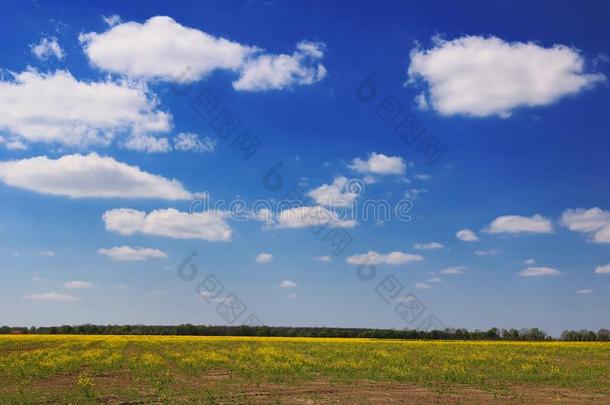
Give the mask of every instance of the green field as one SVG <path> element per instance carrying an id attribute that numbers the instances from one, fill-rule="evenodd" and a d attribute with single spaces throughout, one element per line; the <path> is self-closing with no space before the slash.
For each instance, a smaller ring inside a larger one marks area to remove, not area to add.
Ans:
<path id="1" fill-rule="evenodd" d="M 426 341 L 398 341 L 362 339 L 197 337 L 139 336 L 17 335 L 0 337 L 0 403 L 355 403 L 403 403 L 408 401 L 449 403 L 503 401 L 552 403 L 557 400 L 572 402 L 610 403 L 610 343 Z"/>

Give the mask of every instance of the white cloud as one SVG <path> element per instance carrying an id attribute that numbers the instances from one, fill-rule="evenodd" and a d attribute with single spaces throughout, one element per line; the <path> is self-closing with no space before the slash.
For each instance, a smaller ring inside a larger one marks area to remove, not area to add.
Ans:
<path id="1" fill-rule="evenodd" d="M 523 261 L 523 264 L 530 265 L 532 265 L 536 263 L 535 259 L 529 258 L 531 259 L 527 259 Z"/>
<path id="2" fill-rule="evenodd" d="M 298 43 L 296 49 L 292 55 L 283 54 L 277 55 L 263 55 L 250 59 L 243 65 L 239 79 L 232 83 L 235 90 L 260 91 L 289 88 L 298 85 L 308 85 L 322 80 L 326 75 L 326 68 L 317 61 L 323 57 L 325 48 L 324 44 L 303 41 Z"/>
<path id="3" fill-rule="evenodd" d="M 31 44 L 30 47 L 31 51 L 38 59 L 43 60 L 47 60 L 51 57 L 54 57 L 60 60 L 64 58 L 65 54 L 55 37 L 43 37 L 38 44 Z"/>
<path id="4" fill-rule="evenodd" d="M 609 264 L 601 266 L 597 266 L 595 270 L 595 273 L 598 274 L 610 274 L 610 262 Z"/>
<path id="5" fill-rule="evenodd" d="M 330 262 L 332 261 L 332 257 L 328 255 L 324 255 L 326 256 L 322 256 L 314 257 L 315 260 L 322 262 Z"/>
<path id="6" fill-rule="evenodd" d="M 427 111 L 430 107 L 425 93 L 423 92 L 416 95 L 415 100 L 416 105 L 419 110 L 423 111 Z"/>
<path id="7" fill-rule="evenodd" d="M 291 55 L 283 54 L 276 55 L 264 53 L 262 49 L 214 36 L 202 31 L 184 26 L 167 16 L 155 16 L 143 23 L 129 22 L 109 21 L 109 29 L 101 33 L 85 33 L 78 37 L 91 63 L 102 70 L 136 78 L 152 80 L 161 80 L 186 83 L 200 80 L 215 70 L 220 69 L 238 72 L 240 77 L 232 83 L 235 90 L 258 91 L 283 88 L 314 83 L 322 79 L 326 73 L 326 69 L 318 61 L 324 57 L 325 44 L 305 41 L 299 42 Z"/>
<path id="8" fill-rule="evenodd" d="M 554 268 L 544 267 L 528 267 L 517 274 L 523 277 L 533 277 L 552 276 L 556 276 L 560 274 L 560 272 Z"/>
<path id="9" fill-rule="evenodd" d="M 361 173 L 367 173 L 381 175 L 404 175 L 406 171 L 406 165 L 403 159 L 398 156 L 391 157 L 380 153 L 372 152 L 366 161 L 359 158 L 354 159 L 349 166 L 351 169 Z"/>
<path id="10" fill-rule="evenodd" d="M 475 255 L 480 256 L 485 256 L 496 255 L 500 253 L 500 250 L 498 249 L 490 249 L 486 250 L 476 250 L 474 253 Z"/>
<path id="11" fill-rule="evenodd" d="M 183 26 L 167 16 L 154 16 L 144 23 L 126 22 L 115 25 L 103 33 L 91 33 L 81 34 L 79 38 L 90 61 L 93 65 L 103 70 L 132 77 L 186 82 L 199 80 L 217 68 L 235 70 L 241 67 L 246 57 L 255 52 L 257 48 L 245 46 L 222 38 L 218 38 L 199 30 Z"/>
<path id="12" fill-rule="evenodd" d="M 256 256 L 255 261 L 258 263 L 268 263 L 272 261 L 273 259 L 273 255 L 269 253 L 261 252 Z"/>
<path id="13" fill-rule="evenodd" d="M 117 136 L 124 136 L 129 141 L 130 137 L 143 136 L 161 132 L 168 132 L 171 128 L 171 114 L 157 110 L 157 100 L 147 92 L 143 86 L 126 82 L 117 83 L 108 78 L 105 82 L 91 82 L 77 81 L 68 71 L 59 71 L 42 75 L 33 69 L 20 73 L 12 73 L 13 80 L 0 80 L 0 129 L 26 142 L 57 143 L 65 146 L 82 148 L 92 145 L 107 146 Z"/>
<path id="14" fill-rule="evenodd" d="M 463 230 L 459 230 L 456 234 L 456 238 L 462 241 L 470 242 L 474 242 L 479 240 L 479 239 L 473 231 L 469 229 L 461 229 Z"/>
<path id="15" fill-rule="evenodd" d="M 0 136 L 0 143 L 5 145 L 4 146 L 9 150 L 27 150 L 28 146 L 21 140 L 16 138 L 14 138 L 7 140 Z"/>
<path id="16" fill-rule="evenodd" d="M 174 139 L 174 149 L 180 151 L 207 152 L 211 152 L 215 150 L 216 144 L 210 137 L 206 137 L 202 140 L 200 140 L 197 134 L 191 133 L 179 133 Z"/>
<path id="17" fill-rule="evenodd" d="M 98 253 L 113 259 L 113 260 L 126 261 L 141 261 L 156 258 L 163 258 L 168 257 L 166 253 L 158 249 L 137 247 L 123 246 L 107 248 L 102 248 L 98 250 Z"/>
<path id="18" fill-rule="evenodd" d="M 168 237 L 178 239 L 199 239 L 211 241 L 227 241 L 231 239 L 232 231 L 230 227 L 225 221 L 228 213 L 220 211 L 206 211 L 195 214 L 191 214 L 171 208 L 155 210 L 149 213 L 132 209 L 120 208 L 107 211 L 102 215 L 106 230 L 116 232 L 123 235 L 130 235 L 138 233 L 149 235 Z"/>
<path id="19" fill-rule="evenodd" d="M 55 252 L 51 250 L 43 250 L 45 251 L 41 251 L 41 255 L 45 256 L 49 256 L 50 257 L 55 256 Z"/>
<path id="20" fill-rule="evenodd" d="M 42 156 L 20 160 L 0 162 L 0 179 L 7 185 L 45 194 L 75 198 L 153 198 L 172 200 L 185 200 L 193 198 L 194 194 L 189 192 L 176 180 L 171 180 L 142 171 L 136 166 L 131 166 L 117 161 L 110 157 L 103 157 L 92 153 L 87 155 L 76 154 L 63 156 L 55 160 Z"/>
<path id="21" fill-rule="evenodd" d="M 580 289 L 576 291 L 576 294 L 593 294 L 594 292 L 593 290 L 589 289 Z"/>
<path id="22" fill-rule="evenodd" d="M 294 288 L 298 285 L 294 282 L 289 280 L 283 280 L 278 286 L 282 288 Z"/>
<path id="23" fill-rule="evenodd" d="M 551 221 L 537 214 L 530 217 L 515 215 L 501 216 L 492 221 L 484 231 L 490 233 L 553 233 L 553 227 Z"/>
<path id="24" fill-rule="evenodd" d="M 610 211 L 601 210 L 600 208 L 595 207 L 587 210 L 581 208 L 577 209 L 568 209 L 562 214 L 561 223 L 572 231 L 583 233 L 587 234 L 594 243 L 610 243 Z"/>
<path id="25" fill-rule="evenodd" d="M 321 186 L 308 192 L 308 195 L 314 199 L 317 204 L 325 206 L 336 207 L 343 207 L 350 206 L 362 192 L 362 189 L 353 190 L 350 186 L 354 183 L 350 183 L 346 177 L 340 176 L 334 179 L 333 183 L 329 184 L 324 184 Z"/>
<path id="26" fill-rule="evenodd" d="M 595 207 L 587 210 L 581 208 L 577 209 L 569 209 L 563 212 L 561 221 L 564 226 L 568 227 L 571 231 L 584 232 L 593 232 L 610 224 L 610 212 L 602 210 L 599 208 Z"/>
<path id="27" fill-rule="evenodd" d="M 66 282 L 62 285 L 66 288 L 75 289 L 83 289 L 92 288 L 96 285 L 88 281 L 74 280 L 76 281 L 72 281 Z"/>
<path id="28" fill-rule="evenodd" d="M 121 17 L 118 15 L 114 14 L 112 15 L 106 16 L 102 16 L 104 23 L 110 27 L 112 27 L 116 25 L 121 23 L 122 21 Z"/>
<path id="29" fill-rule="evenodd" d="M 445 246 L 440 243 L 436 242 L 432 242 L 428 243 L 417 243 L 414 245 L 414 249 L 419 250 L 435 250 L 445 248 L 443 247 Z"/>
<path id="30" fill-rule="evenodd" d="M 415 284 L 415 288 L 418 289 L 430 289 L 431 287 L 430 285 L 422 282 L 418 282 Z"/>
<path id="31" fill-rule="evenodd" d="M 32 279 L 32 281 L 37 283 L 41 283 L 46 281 L 46 279 L 35 276 Z"/>
<path id="32" fill-rule="evenodd" d="M 420 255 L 410 254 L 398 251 L 394 251 L 387 254 L 381 254 L 374 251 L 367 252 L 369 253 L 350 256 L 347 259 L 347 263 L 361 265 L 378 265 L 382 264 L 395 265 L 402 265 L 414 262 L 422 261 L 425 259 Z"/>
<path id="33" fill-rule="evenodd" d="M 168 152 L 172 150 L 171 146 L 167 138 L 157 137 L 146 134 L 134 134 L 122 142 L 122 146 L 128 149 L 141 152 L 158 153 Z"/>
<path id="34" fill-rule="evenodd" d="M 604 74 L 587 74 L 584 70 L 585 62 L 578 50 L 561 45 L 546 48 L 531 42 L 506 42 L 496 37 L 465 36 L 451 41 L 434 38 L 434 48 L 427 50 L 417 48 L 412 50 L 410 54 L 411 61 L 408 71 L 410 83 L 421 77 L 427 84 L 426 103 L 442 115 L 461 115 L 479 117 L 496 115 L 506 117 L 517 107 L 531 107 L 549 105 L 568 95 L 575 94 L 606 80 Z"/>
<path id="35" fill-rule="evenodd" d="M 71 295 L 54 292 L 48 292 L 46 293 L 36 293 L 25 295 L 24 298 L 28 300 L 37 301 L 45 301 L 66 302 L 72 302 L 79 301 L 79 299 Z"/>
<path id="36" fill-rule="evenodd" d="M 466 266 L 452 266 L 443 269 L 438 273 L 448 275 L 453 274 L 461 274 L 464 272 L 462 271 L 466 269 Z"/>
<path id="37" fill-rule="evenodd" d="M 324 225 L 328 224 L 334 227 L 352 228 L 358 223 L 354 220 L 341 219 L 338 214 L 320 206 L 303 206 L 283 210 L 278 214 L 276 227 L 281 228 L 302 228 L 306 227 Z"/>

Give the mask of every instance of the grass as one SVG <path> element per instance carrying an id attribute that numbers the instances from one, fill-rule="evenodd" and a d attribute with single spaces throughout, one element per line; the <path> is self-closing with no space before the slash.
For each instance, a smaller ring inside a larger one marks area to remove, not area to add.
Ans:
<path id="1" fill-rule="evenodd" d="M 37 403 L 43 401 L 63 403 L 93 403 L 99 400 L 126 400 L 145 397 L 160 403 L 199 403 L 240 402 L 236 387 L 256 387 L 272 384 L 291 386 L 323 380 L 336 384 L 348 384 L 359 381 L 372 381 L 441 387 L 463 385 L 489 390 L 505 390 L 519 385 L 565 388 L 591 393 L 610 394 L 610 343 L 426 341 L 398 341 L 362 339 L 201 337 L 146 336 L 12 335 L 0 336 L 0 380 L 5 382 L 0 388 L 0 403 Z"/>

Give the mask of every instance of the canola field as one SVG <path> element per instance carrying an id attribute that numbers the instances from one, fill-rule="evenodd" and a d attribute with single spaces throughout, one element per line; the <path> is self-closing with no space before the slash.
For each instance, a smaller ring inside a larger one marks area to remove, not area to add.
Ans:
<path id="1" fill-rule="evenodd" d="M 577 403 L 610 403 L 610 343 L 430 341 L 406 341 L 363 339 L 309 338 L 126 336 L 33 335 L 2 335 L 0 341 L 0 404 L 53 403 L 208 403 L 378 403 L 408 403 L 408 398 L 421 402 L 460 403 L 478 400 L 482 402 L 541 402 L 565 399 Z"/>

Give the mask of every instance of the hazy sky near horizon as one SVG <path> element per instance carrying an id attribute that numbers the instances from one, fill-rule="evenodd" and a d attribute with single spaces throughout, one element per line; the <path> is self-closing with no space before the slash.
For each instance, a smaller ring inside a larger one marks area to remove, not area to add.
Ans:
<path id="1" fill-rule="evenodd" d="M 449 327 L 539 327 L 555 335 L 565 329 L 610 327 L 610 188 L 608 184 L 610 39 L 609 4 L 600 1 L 543 3 L 429 2 L 297 2 L 252 0 L 240 2 L 107 2 L 77 6 L 61 1 L 7 2 L 0 18 L 0 269 L 0 325 L 50 325 L 83 323 L 206 324 L 263 323 L 273 325 L 410 328 Z"/>

